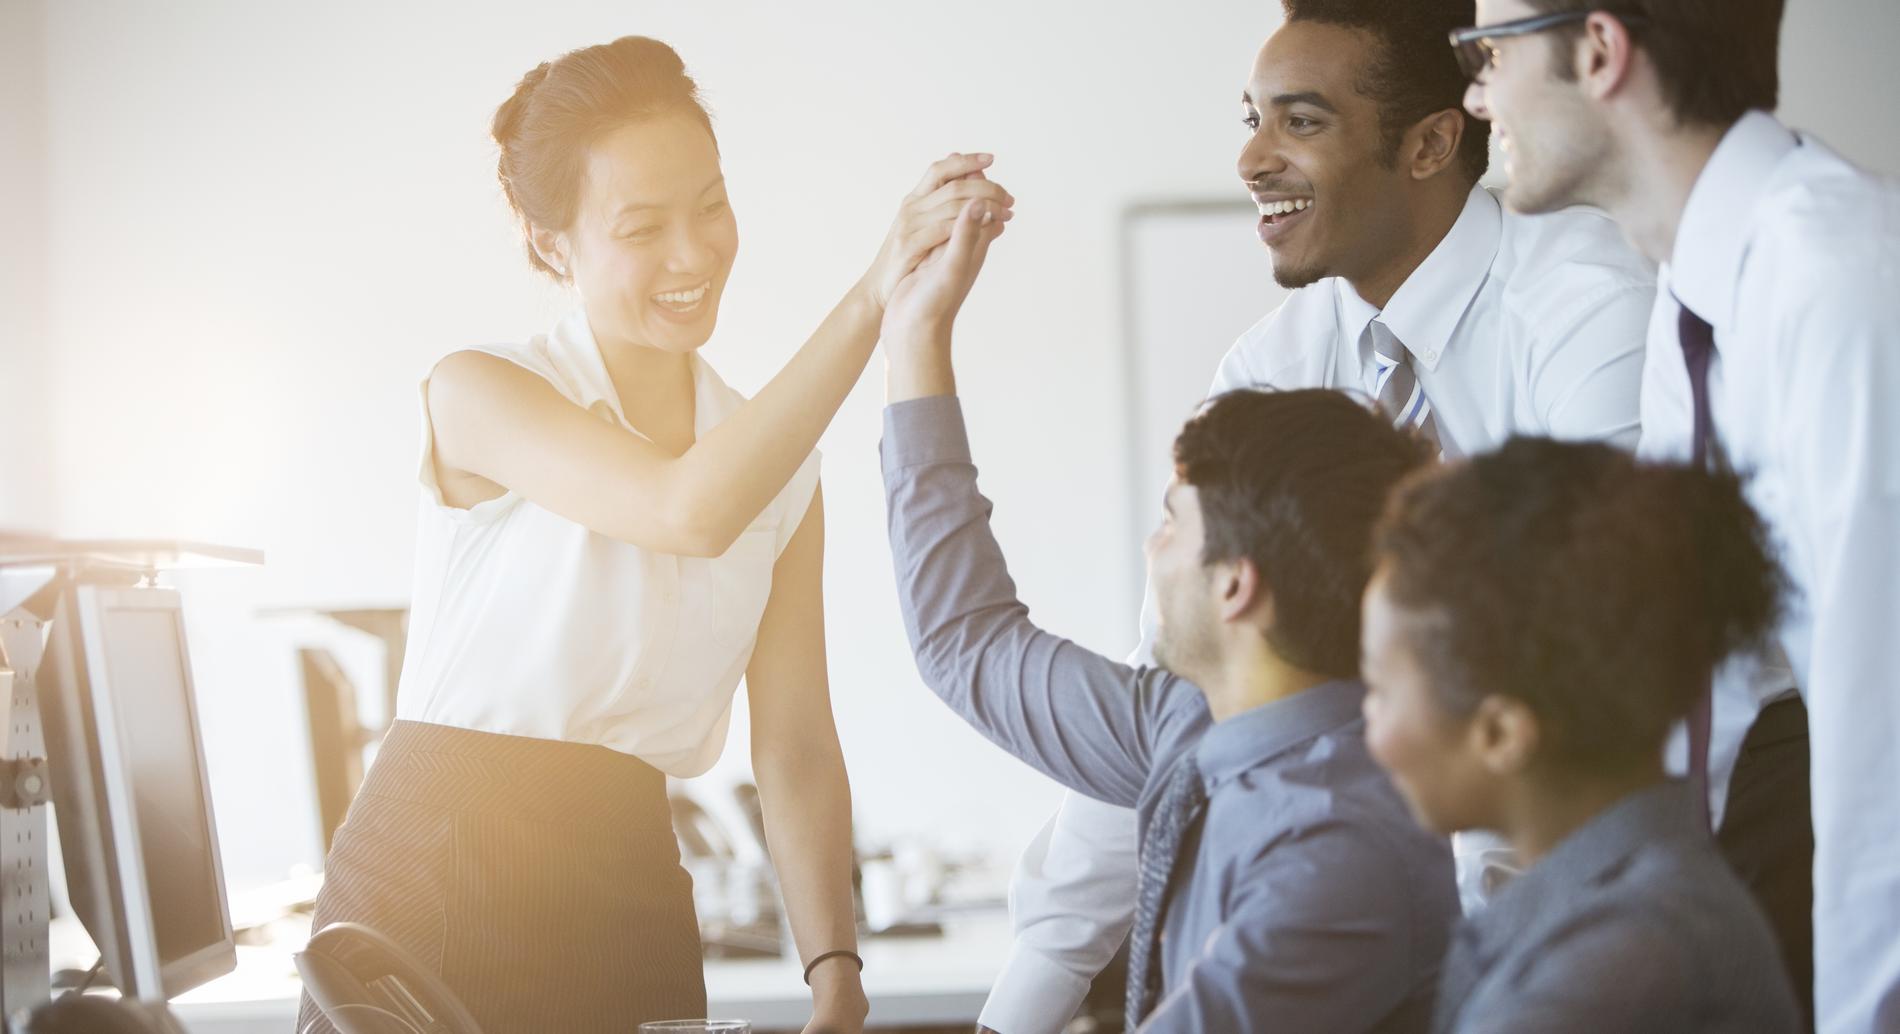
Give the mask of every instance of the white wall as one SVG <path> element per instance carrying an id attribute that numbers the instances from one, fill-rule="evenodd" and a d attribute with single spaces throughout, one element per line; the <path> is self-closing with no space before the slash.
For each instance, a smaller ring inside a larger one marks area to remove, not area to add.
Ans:
<path id="1" fill-rule="evenodd" d="M 0 528 L 48 528 L 55 523 L 57 504 L 46 399 L 48 387 L 45 329 L 44 222 L 46 135 L 44 9 L 43 0 L 0 0 L 0 127 Z"/>
<path id="2" fill-rule="evenodd" d="M 1255 47 L 1277 20 L 1267 4 L 1199 4 L 1160 20 L 1144 5 L 974 3 L 933 11 L 887 3 L 569 4 L 550 10 L 512 3 L 267 5 L 203 0 L 191 4 L 51 4 L 47 28 L 51 366 L 65 531 L 172 534 L 265 548 L 265 570 L 184 575 L 227 864 L 238 884 L 317 858 L 288 626 L 251 619 L 257 605 L 403 601 L 410 578 L 418 376 L 435 356 L 471 341 L 520 339 L 546 326 L 562 303 L 523 262 L 495 184 L 487 120 L 523 70 L 564 49 L 643 31 L 678 46 L 713 101 L 744 244 L 709 358 L 742 390 L 762 384 L 869 261 L 897 202 L 929 161 L 952 149 L 993 149 L 1020 211 L 971 301 L 963 328 L 963 385 L 975 411 L 975 447 L 1021 587 L 1045 624 L 1109 651 L 1130 646 L 1136 613 L 1127 571 L 1140 541 L 1126 519 L 1113 244 L 1119 208 L 1134 196 L 1231 194 L 1238 90 Z M 918 685 L 895 611 L 876 458 L 882 387 L 875 372 L 852 397 L 824 442 L 830 554 L 827 585 L 835 700 L 865 836 L 934 833 L 1009 857 L 1056 802 L 1054 787 L 972 735 Z"/>
<path id="3" fill-rule="evenodd" d="M 1788 0 L 1781 41 L 1781 117 L 1789 124 L 1813 133 L 1852 161 L 1889 176 L 1900 176 L 1900 68 L 1894 60 L 1893 47 L 1900 38 L 1900 3 L 1895 0 Z"/>
<path id="4" fill-rule="evenodd" d="M 952 149 L 993 149 L 1020 211 L 965 312 L 960 363 L 979 462 L 1020 587 L 1044 624 L 1109 652 L 1129 646 L 1136 617 L 1130 571 L 1143 530 L 1129 523 L 1114 243 L 1119 212 L 1137 198 L 1239 196 L 1231 167 L 1241 141 L 1235 102 L 1256 44 L 1279 20 L 1274 3 L 1208 0 L 1161 9 L 1139 2 L 794 3 L 257 3 L 0 0 L 1 135 L 0 294 L 0 433 L 35 423 L 14 411 L 17 384 L 44 383 L 60 485 L 54 501 L 0 506 L 0 522 L 58 523 L 66 533 L 171 534 L 265 548 L 266 569 L 181 575 L 192 603 L 193 642 L 228 870 L 240 886 L 318 859 L 291 648 L 300 627 L 253 618 L 260 605 L 403 602 L 408 591 L 419 375 L 436 355 L 473 341 L 521 339 L 545 327 L 564 304 L 523 262 L 495 185 L 486 122 L 522 70 L 565 49 L 640 31 L 675 43 L 713 102 L 745 245 L 708 358 L 742 390 L 760 386 L 871 258 L 893 206 L 928 161 Z M 830 562 L 827 579 L 834 695 L 866 838 L 932 833 L 1003 858 L 1012 855 L 1057 799 L 1053 787 L 971 735 L 918 685 L 895 613 L 875 457 L 881 394 L 874 369 L 825 437 Z M 1900 36 L 1892 0 L 1794 1 L 1786 76 L 1790 115 L 1879 167 L 1900 171 L 1900 141 L 1883 106 L 1900 88 L 1884 43 Z"/>

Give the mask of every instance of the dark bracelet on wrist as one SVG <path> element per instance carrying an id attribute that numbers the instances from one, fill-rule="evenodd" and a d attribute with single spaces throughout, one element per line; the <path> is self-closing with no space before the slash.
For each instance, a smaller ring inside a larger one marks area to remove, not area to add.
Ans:
<path id="1" fill-rule="evenodd" d="M 810 987 L 812 972 L 818 965 L 831 958 L 838 957 L 846 957 L 855 962 L 859 973 L 863 972 L 864 964 L 862 958 L 853 950 L 833 950 L 820 954 L 812 959 L 806 966 L 804 970 L 804 982 Z"/>

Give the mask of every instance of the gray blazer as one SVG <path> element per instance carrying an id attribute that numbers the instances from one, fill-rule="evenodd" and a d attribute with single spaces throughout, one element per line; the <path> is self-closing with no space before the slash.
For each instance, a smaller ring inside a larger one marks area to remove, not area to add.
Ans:
<path id="1" fill-rule="evenodd" d="M 1799 1016 L 1769 925 L 1753 899 L 1697 825 L 1687 787 L 1673 780 L 1627 796 L 1577 830 L 1456 930 L 1443 972 L 1433 1025 L 1436 1034 L 1492 1032 L 1565 1032 L 1782 1034 L 1800 1030 Z"/>

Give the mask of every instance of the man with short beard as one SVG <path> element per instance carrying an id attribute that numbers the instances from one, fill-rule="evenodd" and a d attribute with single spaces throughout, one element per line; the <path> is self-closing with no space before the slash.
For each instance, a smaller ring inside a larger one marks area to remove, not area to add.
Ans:
<path id="1" fill-rule="evenodd" d="M 1370 531 L 1387 495 L 1401 478 L 1431 462 L 1425 445 L 1341 393 L 1323 390 L 1231 392 L 1210 401 L 1174 441 L 1175 475 L 1145 553 L 1161 616 L 1156 649 L 1167 668 L 1128 666 L 1041 629 L 1019 599 L 980 493 L 950 359 L 950 312 L 925 326 L 886 327 L 887 399 L 881 448 L 893 563 L 906 630 L 924 683 L 972 727 L 1009 752 L 1071 788 L 1137 809 L 1142 840 L 1126 1010 L 1127 1027 L 1149 1034 L 1426 1034 L 1457 900 L 1449 844 L 1412 821 L 1400 796 L 1369 754 L 1362 711 L 1356 600 L 1368 581 Z"/>
<path id="2" fill-rule="evenodd" d="M 1220 365 L 1209 394 L 1246 386 L 1339 388 L 1379 399 L 1399 422 L 1432 436 L 1447 457 L 1485 451 L 1518 433 L 1636 445 L 1644 331 L 1653 296 L 1653 273 L 1601 213 L 1579 210 L 1531 218 L 1507 212 L 1478 182 L 1486 167 L 1488 127 L 1459 109 L 1465 80 L 1444 39 L 1475 16 L 1472 0 L 1285 0 L 1286 23 L 1260 50 L 1240 100 L 1248 135 L 1236 171 L 1260 209 L 1259 235 L 1272 254 L 1275 279 L 1293 295 L 1239 339 Z M 1129 929 L 1135 885 L 1135 818 L 1130 812 L 1072 793 L 1022 858 L 1010 893 L 1018 938 L 981 1015 L 981 1025 L 1008 1034 L 1053 1034 L 1065 1025 Z M 1500 842 L 1485 835 L 1458 838 L 1461 897 L 1470 909 L 1513 870 Z M 1150 601 L 1142 645 L 1131 660 L 1149 662 L 1154 623 Z"/>
<path id="3" fill-rule="evenodd" d="M 1727 856 L 1769 912 L 1799 991 L 1811 991 L 1818 1027 L 1829 1032 L 1900 1031 L 1900 797 L 1900 695 L 1893 686 L 1900 659 L 1900 344 L 1900 184 L 1869 174 L 1775 120 L 1782 0 L 1628 0 L 1608 8 L 1578 0 L 1479 0 L 1477 25 L 1454 38 L 1472 83 L 1467 108 L 1492 121 L 1508 146 L 1511 208 L 1532 213 L 1579 202 L 1601 206 L 1662 272 L 1648 338 L 1641 453 L 1748 472 L 1750 498 L 1772 527 L 1800 599 L 1779 635 L 1793 671 L 1727 671 L 1691 724 L 1691 773 L 1719 761 L 1723 730 L 1748 729 L 1725 812 L 1707 815 Z"/>

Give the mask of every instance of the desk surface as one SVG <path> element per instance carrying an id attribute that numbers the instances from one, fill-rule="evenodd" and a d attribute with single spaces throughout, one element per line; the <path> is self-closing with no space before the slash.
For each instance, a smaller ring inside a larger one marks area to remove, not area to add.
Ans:
<path id="1" fill-rule="evenodd" d="M 1012 939 L 1006 914 L 998 910 L 956 915 L 946 920 L 942 937 L 868 938 L 860 948 L 866 962 L 864 985 L 871 1002 L 870 1024 L 878 1026 L 973 1024 Z M 307 940 L 286 924 L 272 946 L 239 946 L 237 970 L 174 1000 L 173 1012 L 193 1034 L 282 1034 L 293 1029 L 300 986 L 289 956 Z M 748 1019 L 760 1030 L 799 1030 L 809 1017 L 809 995 L 797 963 L 779 959 L 709 960 L 705 968 L 710 1016 Z M 58 929 L 69 920 L 56 920 L 52 938 L 55 957 L 74 931 Z"/>
<path id="2" fill-rule="evenodd" d="M 128 539 L 98 540 L 68 540 L 13 533 L 0 533 L 0 566 L 21 566 L 51 563 L 69 563 L 81 566 L 140 570 L 208 566 L 260 565 L 264 562 L 264 554 L 259 550 L 183 540 L 150 540 Z"/>

